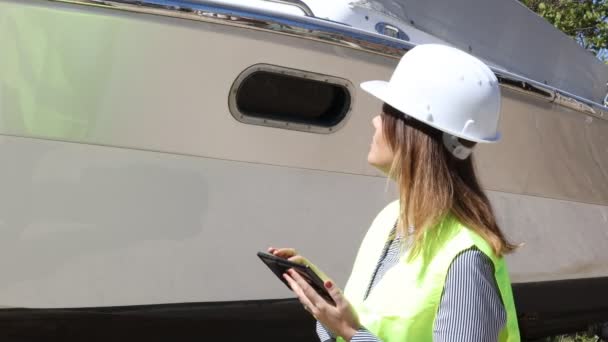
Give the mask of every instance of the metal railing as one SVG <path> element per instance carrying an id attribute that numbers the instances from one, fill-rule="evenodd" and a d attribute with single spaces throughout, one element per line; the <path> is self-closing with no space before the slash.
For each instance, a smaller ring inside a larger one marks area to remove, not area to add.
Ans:
<path id="1" fill-rule="evenodd" d="M 304 12 L 305 15 L 312 17 L 314 17 L 314 13 L 313 12 L 307 4 L 300 0 L 262 0 L 264 1 L 277 3 L 289 5 L 297 7 Z"/>

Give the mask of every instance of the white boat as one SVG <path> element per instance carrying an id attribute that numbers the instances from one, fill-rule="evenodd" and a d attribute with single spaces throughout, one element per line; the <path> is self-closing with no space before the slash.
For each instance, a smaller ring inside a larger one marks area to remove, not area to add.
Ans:
<path id="1" fill-rule="evenodd" d="M 456 46 L 481 58 L 492 67 L 502 84 L 502 142 L 477 148 L 477 166 L 502 227 L 512 241 L 526 244 L 508 258 L 522 332 L 526 338 L 576 330 L 608 319 L 608 110 L 605 103 L 608 68 L 555 28 L 514 0 L 373 1 L 357 0 L 137 0 L 0 0 L 0 150 L 4 159 L 0 172 L 0 306 L 0 335 L 63 340 L 188 340 L 195 337 L 219 337 L 228 340 L 249 336 L 303 340 L 314 338 L 312 322 L 290 293 L 254 255 L 269 246 L 294 246 L 343 286 L 362 237 L 376 213 L 396 196 L 384 177 L 365 162 L 372 131 L 370 121 L 382 104 L 357 88 L 360 81 L 389 78 L 400 56 L 419 43 L 440 43 Z"/>

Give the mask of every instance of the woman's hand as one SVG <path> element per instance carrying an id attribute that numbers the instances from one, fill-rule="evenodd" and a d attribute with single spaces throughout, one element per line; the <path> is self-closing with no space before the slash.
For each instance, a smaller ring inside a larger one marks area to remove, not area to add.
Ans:
<path id="1" fill-rule="evenodd" d="M 334 283 L 330 280 L 325 280 L 324 284 L 329 293 L 336 304 L 335 306 L 329 303 L 319 295 L 297 271 L 291 269 L 283 275 L 290 285 L 292 289 L 296 294 L 306 310 L 326 328 L 335 335 L 343 338 L 349 341 L 356 334 L 357 330 L 361 327 L 356 313 L 348 301 Z"/>
<path id="2" fill-rule="evenodd" d="M 327 290 L 336 304 L 335 306 L 329 303 L 316 292 L 301 275 L 292 269 L 284 277 L 305 308 L 309 312 L 328 329 L 335 335 L 340 336 L 349 341 L 360 327 L 359 321 L 355 311 L 341 292 L 325 274 L 313 264 L 304 257 L 298 254 L 296 250 L 292 248 L 277 248 L 271 247 L 267 249 L 269 253 L 296 263 L 307 265 L 322 279 Z"/>
<path id="3" fill-rule="evenodd" d="M 298 255 L 297 251 L 293 248 L 279 248 L 269 247 L 267 251 L 268 253 L 288 260 L 289 261 L 303 265 L 307 265 L 318 275 L 321 280 L 325 281 L 330 280 L 324 272 L 323 272 L 306 258 L 300 255 Z"/>
<path id="4" fill-rule="evenodd" d="M 295 249 L 291 248 L 279 248 L 269 247 L 267 251 L 270 254 L 286 259 L 288 259 L 292 257 L 297 255 L 297 251 Z"/>

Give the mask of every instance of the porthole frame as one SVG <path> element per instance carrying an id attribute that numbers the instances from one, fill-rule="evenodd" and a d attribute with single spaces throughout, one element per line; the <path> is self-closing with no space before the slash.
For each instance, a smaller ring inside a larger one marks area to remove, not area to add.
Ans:
<path id="1" fill-rule="evenodd" d="M 257 125 L 292 130 L 323 134 L 330 134 L 337 131 L 345 125 L 349 118 L 354 104 L 355 87 L 351 82 L 345 79 L 333 76 L 308 71 L 261 63 L 253 65 L 242 71 L 232 84 L 228 99 L 228 105 L 231 115 L 238 121 L 247 124 Z M 237 95 L 240 88 L 243 83 L 248 77 L 257 72 L 267 72 L 290 76 L 304 79 L 327 83 L 343 88 L 347 93 L 349 104 L 341 120 L 333 126 L 323 126 L 293 121 L 273 119 L 249 115 L 240 111 L 237 104 Z"/>

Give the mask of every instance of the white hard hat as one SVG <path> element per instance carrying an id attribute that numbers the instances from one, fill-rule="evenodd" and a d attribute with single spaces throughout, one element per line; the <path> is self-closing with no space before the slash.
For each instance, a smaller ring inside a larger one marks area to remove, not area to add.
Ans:
<path id="1" fill-rule="evenodd" d="M 451 135 L 475 142 L 486 143 L 497 142 L 500 138 L 498 127 L 501 101 L 498 80 L 492 71 L 479 59 L 458 49 L 438 44 L 423 44 L 413 48 L 402 57 L 389 82 L 383 81 L 369 81 L 361 84 L 362 89 L 407 115 L 424 123 Z M 463 147 L 457 145 L 457 139 L 448 139 L 444 136 L 444 142 L 450 151 L 457 156 L 452 149 Z"/>

